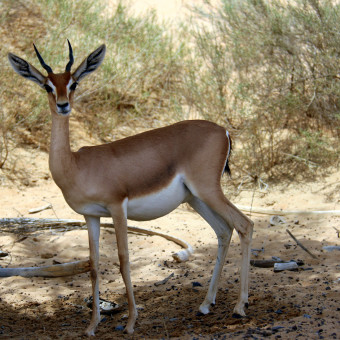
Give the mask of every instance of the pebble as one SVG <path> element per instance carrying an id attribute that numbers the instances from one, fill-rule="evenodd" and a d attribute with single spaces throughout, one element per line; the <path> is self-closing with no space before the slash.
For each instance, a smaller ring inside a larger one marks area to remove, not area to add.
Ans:
<path id="1" fill-rule="evenodd" d="M 8 253 L 3 251 L 0 251 L 0 257 L 4 257 L 8 256 Z"/>

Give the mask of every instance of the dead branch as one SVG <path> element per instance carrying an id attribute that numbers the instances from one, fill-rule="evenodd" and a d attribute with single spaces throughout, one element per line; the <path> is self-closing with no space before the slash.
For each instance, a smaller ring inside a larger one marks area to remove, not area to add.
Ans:
<path id="1" fill-rule="evenodd" d="M 14 268 L 0 268 L 0 277 L 22 276 L 23 277 L 58 277 L 74 275 L 84 273 L 90 271 L 90 265 L 89 260 L 83 260 L 81 261 L 69 262 L 69 263 L 38 267 Z"/>
<path id="2" fill-rule="evenodd" d="M 250 264 L 255 267 L 264 268 L 269 268 L 274 267 L 274 264 L 277 263 L 282 263 L 285 261 L 280 261 L 272 259 L 268 260 L 250 260 Z"/>
<path id="3" fill-rule="evenodd" d="M 62 229 L 63 231 L 67 231 L 82 228 L 86 228 L 86 223 L 80 220 L 66 219 L 49 219 L 27 218 L 2 218 L 0 221 L 0 229 L 8 232 L 12 232 L 15 227 L 15 230 L 27 231 L 27 227 L 31 231 L 35 231 L 45 229 Z M 193 248 L 188 242 L 168 234 L 151 230 L 132 226 L 128 226 L 128 232 L 152 236 L 160 236 L 182 247 L 183 249 L 172 255 L 176 262 L 183 262 L 188 260 L 190 255 L 193 253 Z M 107 228 L 114 228 L 113 223 L 101 223 L 101 226 Z"/>
<path id="4" fill-rule="evenodd" d="M 276 259 L 272 258 L 274 259 L 262 260 L 250 260 L 250 264 L 255 267 L 264 268 L 270 268 L 275 267 L 276 264 L 281 264 L 294 262 L 295 263 L 299 266 L 305 265 L 304 264 L 304 262 L 300 260 L 294 261 L 284 261 L 278 258 L 279 259 Z"/>
<path id="5" fill-rule="evenodd" d="M 172 278 L 174 275 L 174 273 L 170 274 L 169 276 L 162 280 L 154 283 L 155 287 L 156 286 L 162 285 L 168 282 L 170 278 Z"/>
<path id="6" fill-rule="evenodd" d="M 239 210 L 249 212 L 261 214 L 272 215 L 320 215 L 325 214 L 340 215 L 340 210 L 315 210 L 311 211 L 305 210 L 275 210 L 257 207 L 246 206 L 240 205 L 236 205 L 236 206 Z"/>
<path id="7" fill-rule="evenodd" d="M 39 276 L 46 277 L 56 277 L 73 275 L 83 273 L 90 270 L 90 265 L 88 260 L 67 263 L 40 267 L 14 268 L 0 268 L 0 277 L 20 276 L 27 277 Z M 13 232 L 13 229 L 21 228 L 23 230 L 27 231 L 28 228 L 31 231 L 46 229 L 59 229 L 61 228 L 67 231 L 86 227 L 86 222 L 75 220 L 42 219 L 28 218 L 4 218 L 0 220 L 0 229 L 9 232 Z M 177 262 L 182 262 L 188 260 L 189 256 L 193 253 L 193 249 L 190 244 L 183 240 L 167 234 L 137 227 L 129 226 L 127 232 L 153 236 L 160 236 L 185 248 L 172 255 Z M 113 224 L 109 223 L 102 223 L 101 226 L 108 228 L 114 228 Z M 171 276 L 166 279 L 169 280 Z"/>
<path id="8" fill-rule="evenodd" d="M 312 257 L 315 259 L 318 258 L 308 250 L 305 246 L 301 244 L 301 242 L 297 240 L 293 234 L 287 229 L 286 230 L 287 232 L 293 239 L 297 244 L 299 246 L 305 251 Z"/>
<path id="9" fill-rule="evenodd" d="M 52 204 L 49 203 L 49 204 L 36 208 L 33 208 L 29 210 L 29 214 L 34 214 L 40 212 L 44 210 L 50 209 L 52 208 Z"/>

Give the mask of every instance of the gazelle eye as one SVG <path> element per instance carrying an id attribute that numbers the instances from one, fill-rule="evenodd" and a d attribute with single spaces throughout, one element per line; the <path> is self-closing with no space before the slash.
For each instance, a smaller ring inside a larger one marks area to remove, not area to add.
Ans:
<path id="1" fill-rule="evenodd" d="M 54 91 L 53 90 L 49 85 L 45 84 L 44 87 L 46 91 L 47 92 L 49 93 Z"/>
<path id="2" fill-rule="evenodd" d="M 75 82 L 70 86 L 70 90 L 73 91 L 75 90 L 78 84 L 79 83 Z"/>

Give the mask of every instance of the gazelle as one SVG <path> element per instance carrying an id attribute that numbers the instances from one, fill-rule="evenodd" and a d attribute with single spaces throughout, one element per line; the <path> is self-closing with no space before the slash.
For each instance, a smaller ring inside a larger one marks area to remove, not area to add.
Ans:
<path id="1" fill-rule="evenodd" d="M 71 152 L 69 138 L 69 116 L 71 112 L 76 86 L 87 75 L 97 69 L 104 59 L 106 48 L 103 44 L 89 55 L 72 74 L 71 69 L 74 59 L 71 45 L 68 41 L 69 49 L 69 60 L 64 73 L 53 73 L 51 67 L 46 64 L 34 44 L 34 48 L 41 65 L 49 74 L 44 75 L 33 66 L 16 55 L 9 53 L 8 58 L 14 70 L 20 75 L 36 83 L 47 92 L 52 119 L 52 126 L 49 159 L 49 167 L 54 180 L 61 190 L 65 199 L 72 209 L 84 216 L 88 227 L 92 289 L 94 303 L 91 321 L 86 331 L 87 336 L 93 335 L 100 320 L 98 267 L 99 253 L 100 217 L 112 217 L 116 234 L 121 273 L 125 284 L 128 302 L 129 314 L 125 332 L 133 333 L 137 316 L 137 312 L 130 275 L 127 233 L 127 219 L 138 220 L 151 220 L 169 213 L 182 203 L 186 202 L 204 218 L 214 230 L 218 239 L 218 249 L 217 258 L 207 294 L 199 309 L 204 314 L 209 313 L 210 305 L 215 304 L 218 283 L 234 227 L 239 234 L 242 254 L 240 291 L 234 312 L 244 317 L 244 307 L 248 302 L 248 276 L 253 222 L 238 210 L 223 194 L 220 182 L 222 174 L 229 169 L 228 162 L 231 149 L 231 140 L 227 130 L 211 122 L 201 120 L 185 121 L 172 125 L 143 133 L 107 144 L 82 148 L 76 152 Z"/>

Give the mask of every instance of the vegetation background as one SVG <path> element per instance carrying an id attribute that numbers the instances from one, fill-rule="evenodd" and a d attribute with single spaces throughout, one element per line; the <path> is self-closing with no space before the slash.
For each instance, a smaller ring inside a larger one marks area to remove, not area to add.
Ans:
<path id="1" fill-rule="evenodd" d="M 1 0 L 0 5 L 1 64 L 0 85 L 0 167 L 4 175 L 14 171 L 9 157 L 16 147 L 22 144 L 48 151 L 50 118 L 46 95 L 37 87 L 17 76 L 10 67 L 6 55 L 10 51 L 39 66 L 31 44 L 35 42 L 46 61 L 57 72 L 63 70 L 68 59 L 67 38 L 72 42 L 77 64 L 102 42 L 107 44 L 107 55 L 101 69 L 86 79 L 77 90 L 73 119 L 90 134 L 106 142 L 147 129 L 165 125 L 179 120 L 195 118 L 209 119 L 227 127 L 236 141 L 233 158 L 234 170 L 256 182 L 260 180 L 305 179 L 322 173 L 339 164 L 340 108 L 339 60 L 340 48 L 340 6 L 338 1 L 318 0 L 271 1 L 257 0 L 242 0 L 205 1 L 202 6 L 189 8 L 191 15 L 190 20 L 170 22 L 159 19 L 153 10 L 137 14 L 133 12 L 131 4 L 127 1 L 63 0 L 29 0 L 23 1 Z"/>

